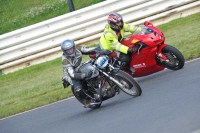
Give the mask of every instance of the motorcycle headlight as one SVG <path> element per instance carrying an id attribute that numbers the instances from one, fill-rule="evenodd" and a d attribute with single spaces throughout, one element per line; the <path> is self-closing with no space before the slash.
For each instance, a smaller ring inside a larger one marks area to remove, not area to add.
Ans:
<path id="1" fill-rule="evenodd" d="M 106 56 L 102 56 L 98 58 L 96 62 L 98 68 L 102 69 L 106 67 L 108 64 L 108 57 Z"/>

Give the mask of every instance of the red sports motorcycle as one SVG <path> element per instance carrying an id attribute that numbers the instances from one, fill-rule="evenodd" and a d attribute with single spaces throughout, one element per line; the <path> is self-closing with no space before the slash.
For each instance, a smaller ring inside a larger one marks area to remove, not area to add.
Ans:
<path id="1" fill-rule="evenodd" d="M 130 61 L 130 67 L 126 69 L 122 69 L 134 77 L 139 77 L 149 75 L 155 73 L 164 69 L 167 68 L 172 70 L 176 70 L 180 69 L 184 66 L 185 62 L 184 58 L 181 52 L 177 49 L 176 48 L 165 43 L 165 37 L 161 30 L 154 26 L 151 22 L 147 21 L 141 26 L 141 32 L 135 33 L 129 37 L 122 40 L 121 43 L 129 47 L 132 47 L 133 45 L 137 47 L 137 52 L 131 54 L 131 60 L 127 59 Z M 115 51 L 108 54 L 109 58 L 109 63 L 113 65 L 115 67 L 123 68 L 124 64 L 123 65 L 124 57 L 122 58 L 118 57 L 116 52 Z M 90 54 L 90 58 L 94 58 L 96 54 Z"/>
<path id="2" fill-rule="evenodd" d="M 145 25 L 139 26 L 142 28 L 141 32 L 137 33 L 134 34 L 129 37 L 122 40 L 121 43 L 126 46 L 130 47 L 135 44 L 138 48 L 137 52 L 132 54 L 131 57 L 130 65 L 130 69 L 126 71 L 134 77 L 139 77 L 148 75 L 162 70 L 165 68 L 171 69 L 172 70 L 176 70 L 180 69 L 184 66 L 185 62 L 184 58 L 181 52 L 174 47 L 166 44 L 165 41 L 165 37 L 161 30 L 154 26 L 151 22 L 147 21 L 143 24 Z M 119 62 L 121 61 L 117 60 L 113 55 L 115 54 L 110 54 L 109 56 L 112 61 L 112 63 Z M 117 64 L 120 66 L 120 63 Z"/>

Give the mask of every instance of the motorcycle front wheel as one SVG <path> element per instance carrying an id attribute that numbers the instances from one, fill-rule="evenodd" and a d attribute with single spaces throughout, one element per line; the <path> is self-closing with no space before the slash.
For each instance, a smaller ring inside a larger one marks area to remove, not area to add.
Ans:
<path id="1" fill-rule="evenodd" d="M 166 56 L 168 60 L 167 62 L 163 62 L 163 66 L 167 68 L 172 70 L 176 70 L 180 69 L 184 66 L 185 62 L 184 58 L 182 54 L 179 50 L 172 46 L 168 45 L 162 49 L 162 53 Z"/>
<path id="2" fill-rule="evenodd" d="M 124 72 L 121 70 L 118 71 L 118 72 L 113 75 L 113 77 L 123 86 L 117 86 L 119 85 L 115 84 L 118 88 L 124 92 L 129 95 L 134 96 L 136 97 L 141 95 L 142 94 L 142 90 L 140 86 L 134 78 L 125 72 Z"/>

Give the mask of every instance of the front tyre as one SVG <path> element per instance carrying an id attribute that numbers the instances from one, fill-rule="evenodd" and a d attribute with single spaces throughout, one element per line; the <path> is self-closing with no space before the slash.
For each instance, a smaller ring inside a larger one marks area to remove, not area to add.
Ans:
<path id="1" fill-rule="evenodd" d="M 177 70 L 183 68 L 183 67 L 185 63 L 185 62 L 184 58 L 182 54 L 179 50 L 172 46 L 168 45 L 162 49 L 162 53 L 166 56 L 168 60 L 167 62 L 163 62 L 163 66 L 169 69 L 173 70 Z"/>
<path id="2" fill-rule="evenodd" d="M 129 95 L 134 96 L 136 97 L 141 95 L 142 94 L 142 90 L 139 84 L 135 81 L 133 77 L 128 74 L 127 73 L 120 70 L 116 73 L 115 73 L 113 77 L 121 84 L 122 84 L 121 88 L 119 85 L 118 87 L 124 92 Z"/>

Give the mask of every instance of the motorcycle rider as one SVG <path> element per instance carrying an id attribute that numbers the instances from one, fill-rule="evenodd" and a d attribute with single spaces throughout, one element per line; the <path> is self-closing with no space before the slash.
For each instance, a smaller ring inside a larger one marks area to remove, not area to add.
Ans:
<path id="1" fill-rule="evenodd" d="M 61 48 L 63 52 L 62 59 L 62 63 L 63 71 L 64 75 L 62 79 L 63 83 L 63 87 L 65 88 L 69 86 L 70 85 L 72 85 L 72 88 L 76 97 L 84 106 L 85 107 L 89 107 L 90 105 L 90 99 L 87 99 L 87 97 L 83 91 L 82 88 L 81 80 L 92 76 L 92 71 L 91 71 L 84 73 L 79 72 L 78 69 L 81 65 L 82 57 L 82 53 L 77 49 L 76 49 L 74 41 L 70 39 L 66 39 L 68 40 L 63 41 L 61 45 Z"/>
<path id="2" fill-rule="evenodd" d="M 129 66 L 130 60 L 130 53 L 133 53 L 137 51 L 138 49 L 138 47 L 133 45 L 132 47 L 128 47 L 120 43 L 124 37 L 125 32 L 130 32 L 132 33 L 141 31 L 141 28 L 138 26 L 129 25 L 124 22 L 122 16 L 119 14 L 115 12 L 109 14 L 107 19 L 108 23 L 106 25 L 104 29 L 104 31 L 100 38 L 99 44 L 100 48 L 104 50 L 118 51 L 120 51 L 115 53 L 117 53 L 117 57 L 122 61 L 123 68 L 125 69 Z M 84 47 L 83 46 L 81 50 L 84 54 L 92 50 L 91 49 L 87 49 Z"/>

